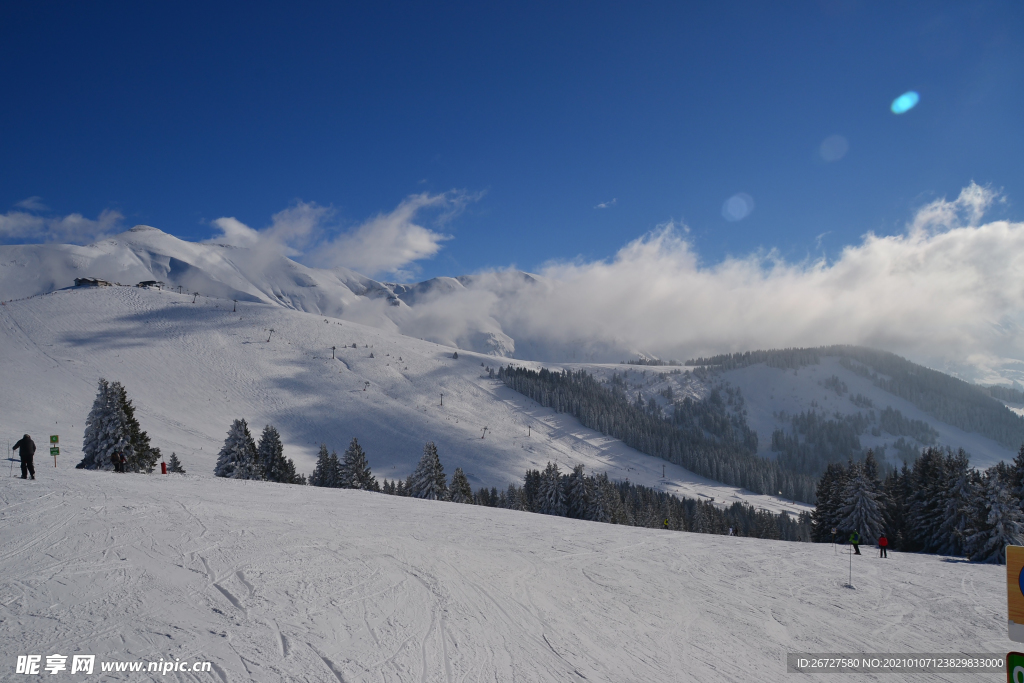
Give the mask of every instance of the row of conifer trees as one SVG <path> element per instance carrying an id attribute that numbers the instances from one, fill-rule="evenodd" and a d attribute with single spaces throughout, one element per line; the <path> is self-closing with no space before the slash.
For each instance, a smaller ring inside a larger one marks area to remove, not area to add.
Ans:
<path id="1" fill-rule="evenodd" d="M 232 424 L 224 444 L 218 455 L 214 471 L 215 476 L 238 479 L 263 480 L 281 483 L 306 484 L 306 477 L 296 471 L 293 461 L 283 455 L 283 445 L 278 432 L 272 425 L 266 425 L 262 433 L 258 444 L 254 441 L 245 419 L 237 419 Z"/>
<path id="2" fill-rule="evenodd" d="M 833 528 L 841 541 L 856 529 L 867 542 L 873 542 L 883 533 L 888 537 L 891 549 L 965 557 L 978 562 L 1005 563 L 1005 545 L 1021 545 L 1024 539 L 1024 450 L 1023 445 L 1012 465 L 1001 463 L 984 471 L 970 467 L 967 454 L 961 449 L 956 452 L 933 447 L 923 450 L 913 464 L 892 472 L 883 480 L 879 480 L 877 464 L 870 450 L 863 462 L 849 462 L 847 466 L 835 463 L 828 466 L 818 485 L 816 509 L 813 514 L 813 541 L 831 542 Z"/>

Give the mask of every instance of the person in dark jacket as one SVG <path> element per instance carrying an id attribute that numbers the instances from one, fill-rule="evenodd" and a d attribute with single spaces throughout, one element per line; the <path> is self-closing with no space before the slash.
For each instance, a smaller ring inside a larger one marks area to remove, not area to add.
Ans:
<path id="1" fill-rule="evenodd" d="M 13 448 L 19 450 L 21 462 L 22 479 L 27 479 L 30 474 L 33 481 L 35 477 L 34 463 L 33 460 L 36 448 L 34 443 L 29 435 L 25 434 L 21 440 L 14 444 Z"/>
<path id="2" fill-rule="evenodd" d="M 887 551 L 888 541 L 884 533 L 878 538 L 878 544 L 880 551 L 880 558 L 887 558 Z"/>

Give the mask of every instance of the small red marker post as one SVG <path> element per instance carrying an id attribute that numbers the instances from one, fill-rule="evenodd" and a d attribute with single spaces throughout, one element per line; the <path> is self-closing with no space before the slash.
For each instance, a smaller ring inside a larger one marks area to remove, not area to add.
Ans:
<path id="1" fill-rule="evenodd" d="M 161 462 L 161 473 L 165 475 L 169 472 L 167 470 L 167 466 L 166 462 Z"/>

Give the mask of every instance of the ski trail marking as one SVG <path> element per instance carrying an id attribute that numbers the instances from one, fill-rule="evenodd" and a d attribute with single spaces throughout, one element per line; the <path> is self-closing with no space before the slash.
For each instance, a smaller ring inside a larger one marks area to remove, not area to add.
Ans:
<path id="1" fill-rule="evenodd" d="M 236 572 L 236 576 L 244 586 L 248 589 L 250 596 L 252 596 L 255 594 L 255 590 L 253 586 L 245 577 L 243 569 Z"/>
<path id="2" fill-rule="evenodd" d="M 240 602 L 230 591 L 223 587 L 218 583 L 214 583 L 213 586 L 221 592 L 228 601 L 247 616 L 247 610 L 242 606 Z"/>
<path id="3" fill-rule="evenodd" d="M 341 683 L 346 683 L 344 678 L 340 671 L 337 668 L 333 661 L 328 658 L 310 643 L 306 643 L 317 655 L 321 659 L 328 669 L 337 679 Z"/>

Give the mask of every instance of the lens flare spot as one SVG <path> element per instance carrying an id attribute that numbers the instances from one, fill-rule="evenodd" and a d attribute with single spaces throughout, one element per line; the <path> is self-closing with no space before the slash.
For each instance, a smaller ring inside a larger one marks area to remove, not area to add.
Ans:
<path id="1" fill-rule="evenodd" d="M 841 135 L 833 135 L 826 138 L 821 144 L 819 148 L 819 153 L 822 159 L 827 162 L 834 162 L 843 158 L 848 151 L 849 147 L 847 139 Z"/>
<path id="2" fill-rule="evenodd" d="M 726 200 L 723 205 L 722 210 L 722 214 L 725 219 L 733 222 L 741 220 L 749 215 L 752 211 L 754 207 L 754 200 L 750 195 L 743 193 L 737 193 Z"/>
<path id="3" fill-rule="evenodd" d="M 909 91 L 897 97 L 891 104 L 891 111 L 896 114 L 902 114 L 912 109 L 918 104 L 920 97 L 916 91 Z"/>

